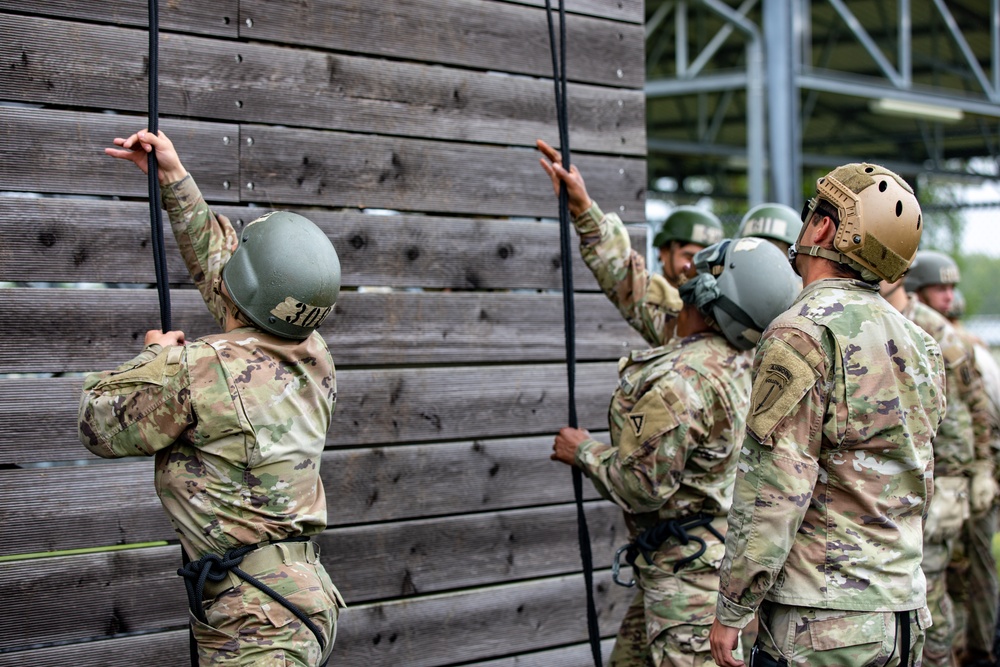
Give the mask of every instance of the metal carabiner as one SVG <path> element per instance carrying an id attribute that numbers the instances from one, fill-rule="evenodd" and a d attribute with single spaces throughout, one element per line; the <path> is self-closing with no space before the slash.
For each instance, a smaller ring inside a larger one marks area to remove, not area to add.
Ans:
<path id="1" fill-rule="evenodd" d="M 628 549 L 633 545 L 627 544 L 617 550 L 612 563 L 612 577 L 615 584 L 629 588 L 635 587 L 636 583 L 634 578 L 628 582 L 624 582 L 619 579 L 620 567 L 620 559 L 622 554 L 628 551 Z"/>

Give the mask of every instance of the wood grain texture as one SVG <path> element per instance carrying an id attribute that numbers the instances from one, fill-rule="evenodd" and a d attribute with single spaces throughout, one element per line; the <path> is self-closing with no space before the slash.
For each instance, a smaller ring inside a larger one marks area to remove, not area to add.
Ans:
<path id="1" fill-rule="evenodd" d="M 297 129 L 243 125 L 240 136 L 252 144 L 241 149 L 241 201 L 253 201 L 268 207 L 299 204 L 479 215 L 546 216 L 555 214 L 551 181 L 541 176 L 536 149 L 497 148 L 475 145 Z M 601 203 L 605 211 L 618 213 L 625 220 L 644 220 L 645 163 L 639 160 L 578 155 L 573 162 L 586 177 L 591 198 Z"/>
<path id="2" fill-rule="evenodd" d="M 566 423 L 567 401 L 565 366 L 561 364 L 347 370 L 338 373 L 338 402 L 326 445 L 336 447 L 383 444 L 552 434 Z M 77 440 L 77 417 L 82 377 L 54 378 L 0 378 L 0 464 L 91 459 Z M 577 366 L 576 401 L 581 427 L 593 430 L 605 429 L 608 399 L 617 377 L 615 363 L 584 363 Z"/>
<path id="3" fill-rule="evenodd" d="M 0 11 L 58 17 L 140 27 L 148 27 L 148 10 L 147 3 L 130 0 L 28 0 L 0 0 Z M 158 17 L 161 31 L 179 31 L 233 38 L 238 37 L 239 0 L 213 0 L 209 2 L 198 2 L 170 0 L 159 0 Z M 132 55 L 139 60 L 148 52 L 144 49 Z"/>
<path id="4" fill-rule="evenodd" d="M 508 655 L 580 642 L 586 638 L 583 578 L 576 574 L 494 586 L 478 590 L 406 598 L 394 601 L 350 606 L 341 616 L 335 650 L 338 665 L 365 667 L 384 664 L 439 665 Z M 22 634 L 6 633 L 0 640 L 0 645 L 7 649 L 59 641 L 114 638 L 123 633 L 178 629 L 186 620 L 184 590 L 176 575 L 177 547 L 164 547 L 106 554 L 51 559 L 45 571 L 26 562 L 8 565 L 0 570 L 0 582 L 11 595 L 11 603 L 0 610 L 0 617 L 9 622 L 29 614 L 40 622 L 25 628 Z M 606 571 L 595 572 L 595 593 L 602 636 L 614 633 L 628 604 L 629 592 L 612 584 Z M 49 664 L 24 661 L 29 652 L 0 653 L 0 665 Z M 155 643 L 160 648 L 185 659 L 186 639 L 178 643 Z M 74 661 L 75 665 L 108 664 Z M 156 665 L 174 664 L 167 658 Z M 84 657 L 91 646 L 82 645 Z"/>
<path id="5" fill-rule="evenodd" d="M 565 359 L 562 296 L 555 294 L 470 292 L 466 293 L 342 292 L 334 313 L 321 328 L 339 368 L 400 364 L 556 361 Z M 4 353 L 0 358 L 0 373 L 81 372 L 118 367 L 139 351 L 146 330 L 159 327 L 157 292 L 149 289 L 0 289 L 0 315 L 6 319 Z M 582 361 L 616 360 L 632 348 L 645 347 L 641 337 L 630 328 L 603 294 L 576 295 L 576 358 Z M 172 327 L 184 331 L 189 341 L 220 330 L 195 289 L 173 290 L 171 297 Z M 50 336 L 38 338 L 38 322 L 47 322 Z"/>
<path id="6" fill-rule="evenodd" d="M 535 79 L 260 44 L 164 34 L 160 46 L 159 108 L 160 114 L 259 123 L 481 143 L 533 146 L 537 137 L 552 138 L 555 112 L 551 82 Z M 135 57 L 147 48 L 146 31 L 31 17 L 0 14 L 0 66 L 6 74 L 0 81 L 0 97 L 10 100 L 143 113 L 148 105 L 144 58 Z M 574 85 L 567 89 L 573 121 L 570 128 L 575 151 L 638 155 L 645 154 L 645 99 L 641 90 Z"/>
<path id="7" fill-rule="evenodd" d="M 532 289 L 561 289 L 561 266 L 558 225 L 548 222 L 410 215 L 371 215 L 355 211 L 331 211 L 317 208 L 293 207 L 323 229 L 336 247 L 341 263 L 344 286 L 379 286 L 441 288 L 461 290 Z M 155 283 L 150 243 L 149 212 L 146 202 L 95 200 L 77 198 L 6 198 L 0 211 L 0 280 L 17 281 L 136 283 Z M 171 232 L 166 232 L 165 246 L 170 284 L 191 285 Z M 575 291 L 598 291 L 598 285 L 580 258 L 573 241 L 573 282 Z M 212 207 L 239 227 L 267 209 L 222 205 Z M 646 225 L 630 225 L 633 247 L 645 256 Z"/>
<path id="8" fill-rule="evenodd" d="M 536 437 L 327 451 L 323 455 L 321 473 L 329 507 L 328 524 L 333 527 L 364 526 L 387 522 L 566 503 L 573 501 L 569 470 L 563 465 L 549 460 L 553 435 Z M 0 525 L 0 556 L 139 543 L 176 539 L 154 491 L 152 460 L 132 459 L 80 465 L 0 471 L 0 507 L 4 508 Z M 591 500 L 599 497 L 587 483 L 584 497 Z M 595 433 L 594 437 L 606 441 L 607 433 Z M 47 526 L 41 534 L 37 525 Z"/>
<path id="9" fill-rule="evenodd" d="M 373 55 L 540 76 L 552 76 L 551 59 L 545 13 L 539 8 L 485 0 L 412 0 L 373 4 L 359 1 L 319 0 L 290 7 L 261 0 L 242 0 L 240 36 L 248 39 L 315 46 L 341 51 L 369 53 Z M 567 15 L 567 73 L 570 80 L 640 89 L 644 82 L 644 35 L 642 26 L 584 16 Z"/>
<path id="10" fill-rule="evenodd" d="M 147 179 L 133 164 L 106 156 L 102 149 L 112 146 L 114 137 L 125 137 L 147 125 L 145 117 L 8 107 L 0 107 L 0 190 L 46 193 L 74 193 L 97 195 L 147 196 Z M 238 146 L 239 128 L 235 125 L 163 118 L 159 126 L 173 141 L 186 166 L 193 173 L 206 175 L 198 182 L 207 197 L 219 201 L 238 201 L 239 189 L 237 183 L 239 172 Z"/>

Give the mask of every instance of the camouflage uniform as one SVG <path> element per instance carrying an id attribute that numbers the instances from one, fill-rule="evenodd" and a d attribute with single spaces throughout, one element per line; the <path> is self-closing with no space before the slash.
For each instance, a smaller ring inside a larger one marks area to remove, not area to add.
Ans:
<path id="1" fill-rule="evenodd" d="M 248 326 L 164 349 L 154 343 L 114 371 L 90 374 L 85 380 L 79 416 L 80 439 L 89 450 L 102 457 L 155 456 L 155 487 L 187 554 L 193 560 L 237 547 L 318 534 L 327 526 L 326 498 L 318 470 L 336 398 L 335 369 L 324 339 L 315 332 L 303 341 L 281 338 Z M 260 571 L 246 570 L 297 605 L 322 630 L 327 645 L 323 657 L 313 632 L 267 595 L 235 578 L 206 592 L 211 598 L 204 603 L 208 626 L 192 617 L 202 665 L 318 665 L 332 650 L 338 612 L 343 603 L 310 544 L 269 545 L 253 553 L 283 555 Z M 227 318 L 219 286 L 222 269 L 237 246 L 237 235 L 227 218 L 212 214 L 191 177 L 163 187 L 163 201 L 185 262 L 210 311 L 223 326 Z"/>
<path id="2" fill-rule="evenodd" d="M 911 629 L 910 664 L 918 664 L 923 635 L 930 619 L 925 604 L 925 581 L 921 568 L 922 516 L 933 489 L 932 441 L 945 408 L 944 366 L 936 343 L 886 303 L 869 284 L 845 279 L 823 279 L 806 286 L 791 309 L 772 322 L 756 351 L 746 437 L 741 451 L 721 578 L 716 618 L 727 627 L 744 627 L 760 605 L 759 647 L 774 659 L 786 656 L 790 664 L 827 665 L 899 665 L 897 612 L 903 612 Z"/>
<path id="3" fill-rule="evenodd" d="M 992 469 L 988 400 L 973 362 L 973 356 L 946 318 L 919 301 L 911 294 L 902 314 L 937 340 L 944 358 L 948 403 L 946 413 L 933 443 L 935 484 L 939 492 L 925 536 L 922 568 L 927 579 L 927 601 L 933 617 L 934 627 L 928 632 L 924 652 L 924 664 L 930 667 L 951 665 L 951 654 L 957 637 L 964 632 L 963 613 L 956 617 L 957 606 L 949 594 L 946 572 L 969 515 L 969 478 L 977 465 L 988 465 Z"/>
<path id="4" fill-rule="evenodd" d="M 677 290 L 662 276 L 648 272 L 643 256 L 632 249 L 627 229 L 615 213 L 604 214 L 595 202 L 573 222 L 580 237 L 582 257 L 595 276 L 602 290 L 617 307 L 624 318 L 651 346 L 661 346 L 675 337 L 676 318 L 682 306 Z"/>
<path id="5" fill-rule="evenodd" d="M 948 567 L 947 588 L 954 603 L 957 631 L 956 645 L 966 652 L 967 658 L 980 657 L 986 659 L 993 655 L 993 643 L 1000 597 L 1000 581 L 997 574 L 997 564 L 992 549 L 992 539 L 998 528 L 998 497 L 985 512 L 971 514 L 956 545 L 955 552 Z M 988 402 L 991 431 L 991 454 L 995 472 L 1000 469 L 997 459 L 1000 451 L 1000 387 L 992 387 L 987 380 L 997 378 L 1000 372 L 988 349 L 982 346 L 981 342 L 959 325 L 954 325 L 955 331 L 972 355 L 977 372 L 982 379 Z"/>
<path id="6" fill-rule="evenodd" d="M 646 529 L 662 521 L 698 513 L 714 516 L 713 527 L 723 534 L 735 475 L 736 453 L 749 397 L 749 354 L 735 349 L 719 334 L 706 332 L 689 336 L 665 346 L 635 352 L 620 362 L 620 380 L 608 410 L 612 447 L 589 439 L 578 448 L 576 464 L 584 470 L 602 496 L 619 505 L 624 511 L 631 540 Z M 712 665 L 708 636 L 718 592 L 718 571 L 725 545 L 704 528 L 693 529 L 707 544 L 707 551 L 675 573 L 674 564 L 699 550 L 695 541 L 684 546 L 672 538 L 654 553 L 652 564 L 641 555 L 635 560 L 639 591 L 622 624 L 611 659 L 613 667 L 652 665 Z"/>

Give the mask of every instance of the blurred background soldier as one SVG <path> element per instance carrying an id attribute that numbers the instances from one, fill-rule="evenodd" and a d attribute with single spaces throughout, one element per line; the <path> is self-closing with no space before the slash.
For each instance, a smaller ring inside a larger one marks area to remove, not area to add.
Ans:
<path id="1" fill-rule="evenodd" d="M 327 528 L 327 507 L 319 466 L 336 399 L 335 369 L 327 345 L 316 329 L 332 310 L 340 288 L 340 263 L 331 242 L 319 228 L 301 215 L 273 212 L 249 223 L 239 234 L 225 217 L 213 214 L 166 136 L 140 131 L 105 151 L 147 170 L 147 153 L 156 148 L 163 203 L 190 275 L 223 331 L 188 343 L 180 331 L 148 331 L 142 353 L 113 371 L 90 374 L 85 380 L 79 415 L 80 439 L 89 450 L 102 457 L 155 456 L 155 481 L 158 494 L 190 561 L 183 569 L 200 665 L 321 665 L 331 653 L 342 599 L 319 560 L 319 548 L 308 538 Z"/>
<path id="2" fill-rule="evenodd" d="M 787 256 L 788 250 L 795 242 L 803 225 L 799 215 L 791 208 L 785 205 L 776 203 L 764 203 L 751 208 L 742 218 L 736 237 L 755 237 L 764 238 L 772 242 Z"/>
<path id="3" fill-rule="evenodd" d="M 964 438 L 974 438 L 975 447 L 965 449 L 965 456 L 976 456 L 967 475 L 972 479 L 972 513 L 956 539 L 946 578 L 948 594 L 952 598 L 955 628 L 952 648 L 962 665 L 993 665 L 993 641 L 1000 590 L 992 548 L 992 540 L 997 528 L 997 498 L 985 506 L 985 496 L 991 486 L 981 477 L 989 470 L 997 470 L 997 432 L 995 408 L 983 383 L 981 390 L 972 390 L 972 397 L 949 406 L 949 415 L 954 410 Z M 996 366 L 989 352 L 982 346 L 977 350 L 978 340 L 956 324 L 955 310 L 959 295 L 957 287 L 961 280 L 959 266 L 949 255 L 934 251 L 920 251 L 905 279 L 905 287 L 921 302 L 948 319 L 962 345 L 977 382 L 981 382 L 984 365 Z M 964 378 L 956 378 L 961 387 Z M 984 443 L 984 437 L 988 438 L 989 446 Z"/>
<path id="4" fill-rule="evenodd" d="M 945 407 L 943 362 L 935 342 L 878 296 L 878 280 L 898 280 L 913 259 L 921 234 L 921 211 L 910 187 L 899 176 L 874 164 L 848 164 L 818 180 L 816 195 L 803 210 L 803 227 L 790 256 L 805 285 L 792 307 L 770 325 L 757 349 L 753 367 L 753 388 L 729 522 L 716 619 L 710 637 L 713 657 L 721 667 L 738 667 L 744 663 L 732 657 L 740 632 L 759 608 L 759 634 L 752 659 L 755 665 L 916 665 L 929 619 L 921 561 L 922 513 L 932 493 L 933 455 L 931 443 Z"/>
<path id="5" fill-rule="evenodd" d="M 558 194 L 560 172 L 575 191 L 582 190 L 582 197 L 570 198 L 569 209 L 580 240 L 582 258 L 595 276 L 601 288 L 626 320 L 652 346 L 662 345 L 674 337 L 677 316 L 682 306 L 677 289 L 695 253 L 723 238 L 721 223 L 712 213 L 693 207 L 679 207 L 672 212 L 655 238 L 663 268 L 663 276 L 649 273 L 644 257 L 632 248 L 628 231 L 616 213 L 605 214 L 587 195 L 583 180 L 574 165 L 569 175 L 561 169 L 559 153 L 545 142 L 539 139 L 536 144 L 544 156 L 540 161 Z"/>

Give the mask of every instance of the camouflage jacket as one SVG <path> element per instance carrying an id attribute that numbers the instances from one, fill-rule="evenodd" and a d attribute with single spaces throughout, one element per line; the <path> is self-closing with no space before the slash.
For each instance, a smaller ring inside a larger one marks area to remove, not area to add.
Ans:
<path id="1" fill-rule="evenodd" d="M 85 380 L 79 415 L 79 438 L 90 451 L 105 458 L 155 454 L 155 485 L 159 497 L 190 558 L 195 559 L 209 552 L 221 553 L 234 546 L 318 533 L 326 527 L 326 503 L 319 465 L 336 398 L 335 369 L 324 339 L 316 332 L 302 342 L 280 338 L 248 326 L 165 349 L 153 344 L 114 371 L 90 374 Z M 217 291 L 222 268 L 237 246 L 237 234 L 227 219 L 211 212 L 190 176 L 163 188 L 162 200 L 187 266 L 215 319 L 225 323 L 224 305 Z"/>
<path id="2" fill-rule="evenodd" d="M 974 470 L 986 466 L 993 469 L 989 399 L 986 393 L 979 370 L 976 368 L 974 351 L 959 335 L 954 326 L 943 316 L 910 294 L 908 303 L 902 314 L 936 339 L 944 357 L 948 402 L 947 410 L 934 442 L 935 476 L 970 476 Z"/>
<path id="3" fill-rule="evenodd" d="M 945 409 L 944 366 L 939 349 L 931 337 L 903 317 L 866 283 L 826 278 L 806 287 L 793 305 L 767 328 L 755 355 L 747 435 L 741 451 L 722 568 L 716 617 L 727 626 L 744 627 L 763 598 L 782 604 L 839 610 L 900 611 L 924 607 L 926 586 L 921 568 L 923 515 L 933 491 L 933 439 Z"/>
<path id="4" fill-rule="evenodd" d="M 604 214 L 595 202 L 591 207 L 574 220 L 574 225 L 580 237 L 581 255 L 606 295 L 616 306 L 624 318 L 652 346 L 664 345 L 675 336 L 677 314 L 683 305 L 676 290 L 660 275 L 650 273 L 646 268 L 644 257 L 631 248 L 631 241 L 626 227 L 615 213 Z"/>
<path id="5" fill-rule="evenodd" d="M 955 330 L 969 348 L 973 351 L 975 367 L 982 380 L 984 390 L 988 400 L 988 411 L 991 430 L 990 435 L 995 476 L 1000 478 L 1000 367 L 991 353 L 982 340 L 969 332 L 959 323 L 955 325 Z M 999 498 L 994 502 L 1000 502 Z"/>
<path id="6" fill-rule="evenodd" d="M 724 517 L 730 507 L 739 444 L 742 437 L 750 387 L 750 355 L 733 347 L 718 333 L 701 333 L 678 340 L 666 346 L 638 351 L 620 361 L 620 378 L 608 411 L 612 446 L 587 439 L 578 450 L 576 461 L 602 495 L 624 509 L 631 537 L 662 520 L 698 512 Z"/>

